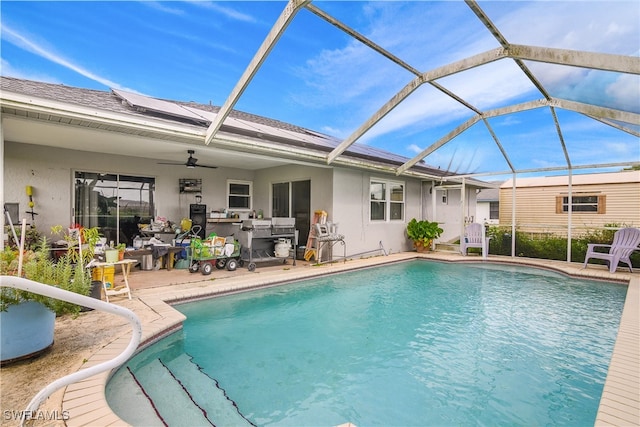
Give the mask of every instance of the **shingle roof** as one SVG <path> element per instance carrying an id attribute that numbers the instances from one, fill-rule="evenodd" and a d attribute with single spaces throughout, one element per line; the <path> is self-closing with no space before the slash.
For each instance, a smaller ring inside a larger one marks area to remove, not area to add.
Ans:
<path id="1" fill-rule="evenodd" d="M 0 86 L 1 90 L 90 108 L 145 118 L 152 118 L 201 130 L 206 130 L 207 123 L 197 123 L 191 120 L 160 113 L 133 108 L 113 92 L 81 88 L 2 76 L 0 80 Z M 299 134 L 300 138 L 279 138 L 275 142 L 287 145 L 293 145 L 326 152 L 330 151 L 339 144 L 340 140 L 325 134 L 280 121 L 235 110 L 229 116 L 240 120 L 291 132 L 291 135 Z M 353 144 L 345 154 L 349 156 L 397 166 L 406 162 L 409 158 L 361 144 Z M 220 110 L 219 106 L 172 100 L 161 100 L 172 103 L 212 113 L 216 113 Z M 433 175 L 442 176 L 450 176 L 451 174 L 423 164 L 417 164 L 414 168 Z M 241 130 L 225 124 L 226 128 L 231 132 L 239 133 Z"/>

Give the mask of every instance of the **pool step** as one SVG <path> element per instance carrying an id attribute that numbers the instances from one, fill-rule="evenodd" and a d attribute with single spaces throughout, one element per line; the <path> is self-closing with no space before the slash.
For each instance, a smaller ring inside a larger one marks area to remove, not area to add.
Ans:
<path id="1" fill-rule="evenodd" d="M 164 425 L 156 413 L 151 403 L 137 383 L 133 376 L 127 369 L 123 369 L 111 378 L 107 386 L 107 394 L 109 397 L 109 405 L 121 418 L 125 419 L 128 424 L 136 426 L 160 427 Z"/>
<path id="2" fill-rule="evenodd" d="M 164 364 L 158 358 L 137 370 L 135 374 L 136 380 L 150 400 L 161 418 L 169 426 L 207 426 L 216 425 L 207 416 L 206 411 L 197 406 L 190 395 Z"/>
<path id="3" fill-rule="evenodd" d="M 184 353 L 170 361 L 165 362 L 165 365 L 190 393 L 198 407 L 202 408 L 206 413 L 208 418 L 217 426 L 252 426 L 253 424 L 243 417 L 240 413 L 234 402 L 227 397 L 224 391 L 218 385 L 216 381 L 201 371 L 199 367 L 193 363 L 189 355 Z"/>

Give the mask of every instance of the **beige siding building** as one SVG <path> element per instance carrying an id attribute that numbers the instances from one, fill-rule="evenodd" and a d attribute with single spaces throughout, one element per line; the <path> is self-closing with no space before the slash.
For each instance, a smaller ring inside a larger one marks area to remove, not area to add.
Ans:
<path id="1" fill-rule="evenodd" d="M 574 236 L 584 231 L 612 224 L 640 227 L 640 171 L 622 171 L 624 172 L 573 175 L 572 180 L 572 196 L 573 200 L 571 222 Z M 551 234 L 566 235 L 569 218 L 568 189 L 569 176 L 551 176 L 553 177 L 516 178 L 516 215 L 515 222 L 520 231 Z M 501 185 L 499 200 L 499 221 L 501 226 L 510 226 L 512 222 L 513 200 L 512 191 L 513 181 L 509 180 Z"/>

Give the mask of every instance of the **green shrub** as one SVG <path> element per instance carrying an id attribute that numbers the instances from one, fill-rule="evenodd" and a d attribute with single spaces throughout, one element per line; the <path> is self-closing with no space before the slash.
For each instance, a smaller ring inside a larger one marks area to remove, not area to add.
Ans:
<path id="1" fill-rule="evenodd" d="M 527 233 L 522 233 L 516 229 L 515 255 L 523 257 L 566 261 L 567 257 L 567 238 L 554 236 L 535 238 L 530 237 Z M 612 243 L 615 230 L 608 230 L 595 229 L 588 231 L 582 235 L 572 239 L 571 250 L 571 262 L 584 262 L 587 249 L 589 243 L 608 244 Z M 492 237 L 489 244 L 489 254 L 511 256 L 511 227 L 491 226 L 486 235 Z M 632 266 L 640 268 L 640 251 L 636 251 L 631 255 Z M 606 227 L 621 227 L 616 224 L 607 224 Z M 605 263 L 601 260 L 594 260 L 594 263 Z"/>

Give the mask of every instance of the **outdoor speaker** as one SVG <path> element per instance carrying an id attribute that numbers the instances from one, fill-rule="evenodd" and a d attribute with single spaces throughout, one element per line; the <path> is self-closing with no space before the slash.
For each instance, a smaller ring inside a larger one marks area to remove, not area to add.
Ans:
<path id="1" fill-rule="evenodd" d="M 201 227 L 198 232 L 198 236 L 204 240 L 206 236 L 206 232 L 207 212 L 206 205 L 200 204 L 190 204 L 190 218 L 192 222 L 192 230 L 196 225 Z"/>

